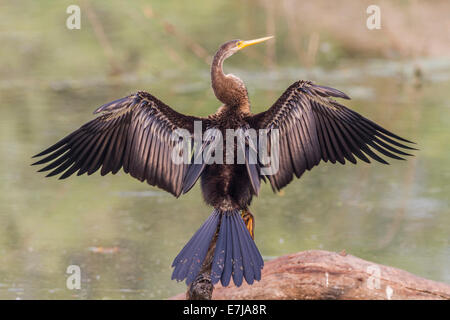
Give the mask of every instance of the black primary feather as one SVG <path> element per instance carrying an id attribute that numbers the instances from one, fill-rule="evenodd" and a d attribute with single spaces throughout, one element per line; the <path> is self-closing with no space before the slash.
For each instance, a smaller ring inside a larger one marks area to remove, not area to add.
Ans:
<path id="1" fill-rule="evenodd" d="M 293 178 L 293 174 L 299 178 L 306 170 L 310 170 L 321 161 L 339 162 L 344 165 L 346 160 L 352 163 L 357 163 L 357 158 L 370 164 L 370 158 L 384 164 L 389 163 L 373 151 L 376 151 L 387 157 L 399 160 L 405 160 L 400 156 L 411 156 L 401 149 L 416 150 L 403 143 L 414 143 L 387 130 L 374 122 L 351 110 L 332 99 L 331 97 L 350 99 L 345 93 L 330 87 L 316 85 L 309 81 L 298 81 L 289 87 L 277 101 L 268 110 L 250 117 L 249 120 L 256 129 L 278 129 L 280 133 L 280 150 L 279 154 L 280 164 L 278 172 L 268 177 L 274 191 L 278 191 L 289 183 Z"/>
<path id="2" fill-rule="evenodd" d="M 124 171 L 137 179 L 159 187 L 179 197 L 183 189 L 182 181 L 188 168 L 184 163 L 178 164 L 172 161 L 171 156 L 176 144 L 171 135 L 177 129 L 184 129 L 192 135 L 195 119 L 200 121 L 204 119 L 183 115 L 175 111 L 148 93 L 144 91 L 110 102 L 96 109 L 95 113 L 102 113 L 98 117 L 90 121 L 52 146 L 33 157 L 47 156 L 32 165 L 48 164 L 38 172 L 53 170 L 47 176 L 61 175 L 60 179 L 64 179 L 74 174 L 81 175 L 85 173 L 92 174 L 101 168 L 101 176 L 110 173 L 116 174 L 123 167 Z"/>

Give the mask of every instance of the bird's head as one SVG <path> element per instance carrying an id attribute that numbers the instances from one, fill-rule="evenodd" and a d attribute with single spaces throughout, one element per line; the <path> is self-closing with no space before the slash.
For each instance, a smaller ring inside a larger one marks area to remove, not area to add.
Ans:
<path id="1" fill-rule="evenodd" d="M 238 39 L 229 41 L 223 44 L 220 48 L 217 53 L 217 55 L 221 55 L 222 61 L 229 57 L 240 50 L 252 45 L 260 43 L 273 38 L 273 36 L 267 36 L 269 37 L 258 38 L 258 39 L 243 41 L 245 40 L 240 40 Z"/>

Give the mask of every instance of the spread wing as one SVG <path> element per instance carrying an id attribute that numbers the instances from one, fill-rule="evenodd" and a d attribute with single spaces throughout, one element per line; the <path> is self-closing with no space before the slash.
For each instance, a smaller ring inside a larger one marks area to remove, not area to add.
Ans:
<path id="1" fill-rule="evenodd" d="M 316 85 L 309 81 L 298 81 L 289 87 L 270 109 L 264 112 L 252 116 L 249 121 L 254 129 L 279 129 L 279 169 L 275 174 L 266 176 L 269 180 L 274 191 L 279 190 L 292 181 L 294 173 L 298 179 L 306 170 L 310 170 L 321 161 L 345 164 L 345 160 L 356 163 L 356 157 L 365 162 L 370 163 L 369 157 L 381 163 L 388 164 L 384 159 L 373 151 L 376 151 L 387 157 L 404 160 L 398 155 L 410 155 L 400 149 L 415 149 L 403 144 L 411 142 L 398 136 L 336 101 L 332 97 L 348 99 L 350 98 L 342 92 L 332 88 Z"/>
<path id="2" fill-rule="evenodd" d="M 98 108 L 94 113 L 103 113 L 84 125 L 55 144 L 34 157 L 47 156 L 32 165 L 50 163 L 39 171 L 52 171 L 46 176 L 52 176 L 63 173 L 59 179 L 64 179 L 75 173 L 80 176 L 85 173 L 89 175 L 101 169 L 101 175 L 105 175 L 111 172 L 115 174 L 122 168 L 127 173 L 141 181 L 146 180 L 148 184 L 159 187 L 177 196 L 181 194 L 184 175 L 187 168 L 186 164 L 173 162 L 171 156 L 178 141 L 170 136 L 175 129 L 186 129 L 190 136 L 193 132 L 194 121 L 202 119 L 184 115 L 175 111 L 148 93 L 144 92 L 139 92 L 106 104 Z"/>

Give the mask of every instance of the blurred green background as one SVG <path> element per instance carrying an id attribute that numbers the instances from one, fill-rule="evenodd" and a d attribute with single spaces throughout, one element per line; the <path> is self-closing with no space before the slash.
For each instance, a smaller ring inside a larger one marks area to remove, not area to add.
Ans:
<path id="1" fill-rule="evenodd" d="M 390 166 L 360 163 L 356 166 L 323 164 L 275 195 L 266 184 L 251 208 L 256 217 L 256 243 L 266 260 L 282 255 L 308 249 L 341 250 L 368 260 L 397 267 L 430 279 L 450 283 L 450 199 L 450 154 L 447 149 L 450 138 L 450 26 L 448 1 L 359 1 L 238 1 L 77 1 L 81 9 L 81 30 L 66 29 L 66 8 L 76 1 L 16 1 L 0 1 L 0 102 L 0 299 L 91 299 L 126 298 L 147 299 L 166 298 L 185 290 L 185 285 L 170 280 L 172 260 L 212 210 L 202 203 L 198 186 L 179 199 L 120 173 L 115 176 L 83 176 L 60 181 L 35 173 L 30 157 L 90 120 L 96 106 L 139 90 L 147 90 L 178 111 L 203 116 L 214 112 L 219 105 L 210 88 L 209 61 L 219 46 L 230 39 L 250 39 L 275 34 L 276 40 L 247 49 L 227 60 L 225 70 L 241 77 L 247 85 L 255 113 L 270 106 L 292 82 L 303 78 L 337 88 L 352 96 L 348 106 L 402 136 L 417 142 L 420 150 L 406 162 L 392 160 Z M 67 266 L 80 265 L 82 274 L 81 290 L 66 289 Z M 368 30 L 366 8 L 371 3 L 381 7 L 381 30 Z"/>

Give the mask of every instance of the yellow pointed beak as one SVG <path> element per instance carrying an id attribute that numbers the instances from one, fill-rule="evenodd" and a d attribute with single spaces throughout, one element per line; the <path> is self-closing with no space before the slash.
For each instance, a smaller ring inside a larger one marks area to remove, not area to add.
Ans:
<path id="1" fill-rule="evenodd" d="M 270 39 L 274 38 L 274 36 L 267 36 L 269 37 L 265 37 L 257 39 L 245 41 L 240 41 L 237 45 L 237 46 L 239 50 L 249 46 L 263 42 Z"/>

